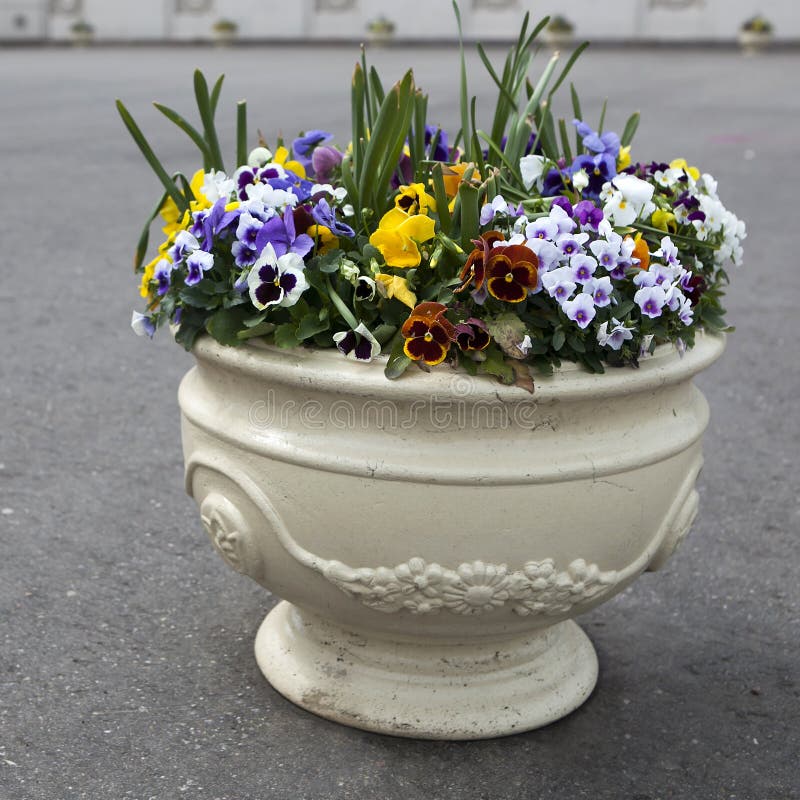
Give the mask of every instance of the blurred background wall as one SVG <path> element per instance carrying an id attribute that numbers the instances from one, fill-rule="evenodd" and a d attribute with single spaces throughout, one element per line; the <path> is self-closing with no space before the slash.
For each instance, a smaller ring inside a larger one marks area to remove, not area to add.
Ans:
<path id="1" fill-rule="evenodd" d="M 399 40 L 454 40 L 456 31 L 450 0 L 0 0 L 0 41 L 68 41 L 74 24 L 82 19 L 93 27 L 95 40 L 120 41 L 163 40 L 192 41 L 213 39 L 213 23 L 225 18 L 237 24 L 236 37 L 242 40 L 363 40 L 369 38 L 368 24 L 382 17 L 394 25 L 393 37 Z M 465 38 L 487 41 L 512 39 L 526 9 L 536 18 L 559 13 L 575 25 L 575 37 L 603 41 L 734 41 L 741 22 L 759 12 L 772 22 L 776 40 L 800 40 L 800 15 L 797 0 L 461 0 Z"/>

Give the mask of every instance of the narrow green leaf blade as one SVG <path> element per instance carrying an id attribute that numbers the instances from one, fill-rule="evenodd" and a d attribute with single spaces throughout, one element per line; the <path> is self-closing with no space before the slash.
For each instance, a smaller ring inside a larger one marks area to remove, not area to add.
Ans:
<path id="1" fill-rule="evenodd" d="M 188 209 L 188 203 L 157 157 L 138 126 L 122 101 L 118 99 L 116 105 L 122 119 L 129 132 L 145 158 L 159 179 L 168 195 L 172 198 L 178 208 L 182 212 Z"/>

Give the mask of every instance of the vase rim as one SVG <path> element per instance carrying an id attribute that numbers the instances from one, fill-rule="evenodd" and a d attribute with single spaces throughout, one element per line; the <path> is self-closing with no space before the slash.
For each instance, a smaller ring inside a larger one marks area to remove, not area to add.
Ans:
<path id="1" fill-rule="evenodd" d="M 387 358 L 384 354 L 367 364 L 344 358 L 335 348 L 282 348 L 263 342 L 252 341 L 238 347 L 221 345 L 208 335 L 203 335 L 196 341 L 192 351 L 197 361 L 230 371 L 243 373 L 270 383 L 310 387 L 317 391 L 362 396 L 375 396 L 401 400 L 411 400 L 434 394 L 441 396 L 455 390 L 476 401 L 497 400 L 511 403 L 525 401 L 531 397 L 527 390 L 516 385 L 506 386 L 487 376 L 471 376 L 462 370 L 437 367 L 428 372 L 417 371 L 394 380 L 387 379 L 383 373 Z M 578 364 L 566 362 L 551 375 L 532 374 L 535 386 L 534 393 L 539 401 L 596 398 L 651 390 L 687 380 L 716 361 L 725 349 L 726 336 L 698 332 L 694 347 L 681 354 L 673 344 L 658 345 L 653 355 L 641 360 L 639 367 L 609 367 L 604 374 L 589 373 Z"/>

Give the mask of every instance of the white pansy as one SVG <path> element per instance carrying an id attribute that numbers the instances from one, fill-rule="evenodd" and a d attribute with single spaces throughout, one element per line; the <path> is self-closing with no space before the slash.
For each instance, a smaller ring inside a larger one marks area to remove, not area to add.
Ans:
<path id="1" fill-rule="evenodd" d="M 270 162 L 272 160 L 273 156 L 272 152 L 265 147 L 258 147 L 253 149 L 248 156 L 247 163 L 251 168 L 259 168 Z"/>
<path id="2" fill-rule="evenodd" d="M 542 156 L 532 154 L 524 156 L 520 159 L 520 172 L 526 189 L 530 189 L 541 176 L 544 170 L 547 159 Z"/>
<path id="3" fill-rule="evenodd" d="M 220 199 L 230 200 L 234 192 L 236 184 L 225 172 L 212 170 L 204 175 L 204 182 L 202 186 L 202 192 L 210 203 L 214 204 Z"/>

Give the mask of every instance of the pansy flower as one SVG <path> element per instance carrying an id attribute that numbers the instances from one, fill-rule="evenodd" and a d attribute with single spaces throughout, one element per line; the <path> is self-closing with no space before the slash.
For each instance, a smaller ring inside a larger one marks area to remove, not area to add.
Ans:
<path id="1" fill-rule="evenodd" d="M 455 337 L 457 345 L 463 352 L 474 351 L 482 351 L 490 344 L 491 338 L 486 325 L 482 320 L 475 318 L 471 318 L 455 326 Z"/>
<path id="2" fill-rule="evenodd" d="M 493 248 L 486 264 L 486 283 L 489 294 L 502 301 L 513 303 L 521 302 L 527 298 L 529 291 L 536 289 L 538 276 L 538 259 L 535 253 L 525 245 L 510 245 Z"/>
<path id="3" fill-rule="evenodd" d="M 214 263 L 214 257 L 212 253 L 206 252 L 198 249 L 192 252 L 186 259 L 187 275 L 185 279 L 186 286 L 192 286 L 197 284 L 203 279 L 204 273 L 213 267 Z"/>
<path id="4" fill-rule="evenodd" d="M 291 209 L 287 209 L 282 216 L 277 215 L 268 220 L 257 233 L 256 240 L 256 250 L 260 253 L 267 244 L 271 244 L 275 252 L 276 256 L 280 257 L 287 253 L 292 253 L 303 257 L 311 251 L 314 245 L 312 237 L 304 233 L 297 235 L 294 220 L 294 215 Z"/>
<path id="5" fill-rule="evenodd" d="M 600 346 L 607 346 L 614 350 L 619 350 L 622 346 L 624 342 L 633 338 L 633 333 L 615 318 L 612 317 L 611 322 L 612 328 L 609 332 L 609 321 L 604 321 L 597 330 L 597 341 Z"/>
<path id="6" fill-rule="evenodd" d="M 395 207 L 410 215 L 421 214 L 426 215 L 431 211 L 435 211 L 436 207 L 435 201 L 433 197 L 426 193 L 424 184 L 420 183 L 412 183 L 412 184 L 400 186 L 395 201 Z"/>
<path id="7" fill-rule="evenodd" d="M 151 317 L 134 310 L 132 313 L 131 326 L 134 332 L 138 336 L 148 336 L 149 338 L 153 338 L 155 331 L 155 325 Z"/>
<path id="8" fill-rule="evenodd" d="M 379 273 L 375 275 L 375 287 L 383 297 L 390 299 L 395 299 L 412 309 L 416 306 L 417 300 L 416 296 L 410 288 L 407 279 L 400 276 L 383 273 Z M 359 290 L 357 286 L 356 295 L 358 296 Z"/>
<path id="9" fill-rule="evenodd" d="M 480 305 L 484 302 L 486 295 L 485 284 L 487 261 L 491 254 L 494 243 L 504 241 L 505 237 L 500 231 L 492 230 L 481 235 L 479 239 L 473 241 L 475 248 L 470 254 L 459 276 L 462 283 L 458 288 L 454 289 L 456 293 L 464 291 L 470 284 L 474 284 L 473 297 Z"/>
<path id="10" fill-rule="evenodd" d="M 169 289 L 171 281 L 171 273 L 174 267 L 172 263 L 166 259 L 161 259 L 154 270 L 153 277 L 157 284 L 157 294 L 162 297 Z"/>
<path id="11" fill-rule="evenodd" d="M 263 309 L 276 305 L 287 307 L 294 305 L 308 286 L 304 273 L 304 263 L 299 254 L 288 252 L 278 258 L 272 245 L 268 243 L 261 256 L 249 272 L 247 281 L 251 301 L 256 308 Z"/>
<path id="12" fill-rule="evenodd" d="M 355 329 L 334 333 L 333 338 L 337 348 L 343 355 L 353 360 L 368 362 L 381 353 L 381 346 L 363 322 L 359 323 Z"/>
<path id="13" fill-rule="evenodd" d="M 323 197 L 311 210 L 311 216 L 316 223 L 329 229 L 333 235 L 351 238 L 355 238 L 355 232 L 351 227 L 336 219 L 335 210 Z"/>
<path id="14" fill-rule="evenodd" d="M 580 292 L 574 299 L 565 301 L 561 307 L 564 312 L 569 319 L 574 322 L 582 329 L 586 328 L 594 318 L 596 314 L 595 304 L 592 295 L 585 292 Z"/>
<path id="15" fill-rule="evenodd" d="M 573 272 L 569 267 L 562 267 L 557 269 L 547 272 L 542 276 L 542 283 L 548 294 L 561 304 L 569 300 L 578 285 L 572 280 Z"/>
<path id="16" fill-rule="evenodd" d="M 667 300 L 667 296 L 665 290 L 660 286 L 655 285 L 653 286 L 644 286 L 637 291 L 634 296 L 634 302 L 638 304 L 643 314 L 651 318 L 656 318 L 661 316 L 663 308 Z"/>
<path id="17" fill-rule="evenodd" d="M 369 242 L 381 252 L 387 266 L 402 268 L 419 266 L 421 260 L 421 254 L 417 245 L 434 237 L 435 231 L 435 220 L 422 214 L 410 215 L 396 207 L 385 214 L 380 221 L 378 229 L 370 237 Z"/>
<path id="18" fill-rule="evenodd" d="M 447 309 L 445 305 L 434 302 L 425 302 L 415 307 L 400 330 L 404 338 L 404 352 L 408 358 L 433 366 L 442 362 L 448 354 L 450 346 L 455 337 L 456 331 L 454 326 L 445 316 Z"/>

